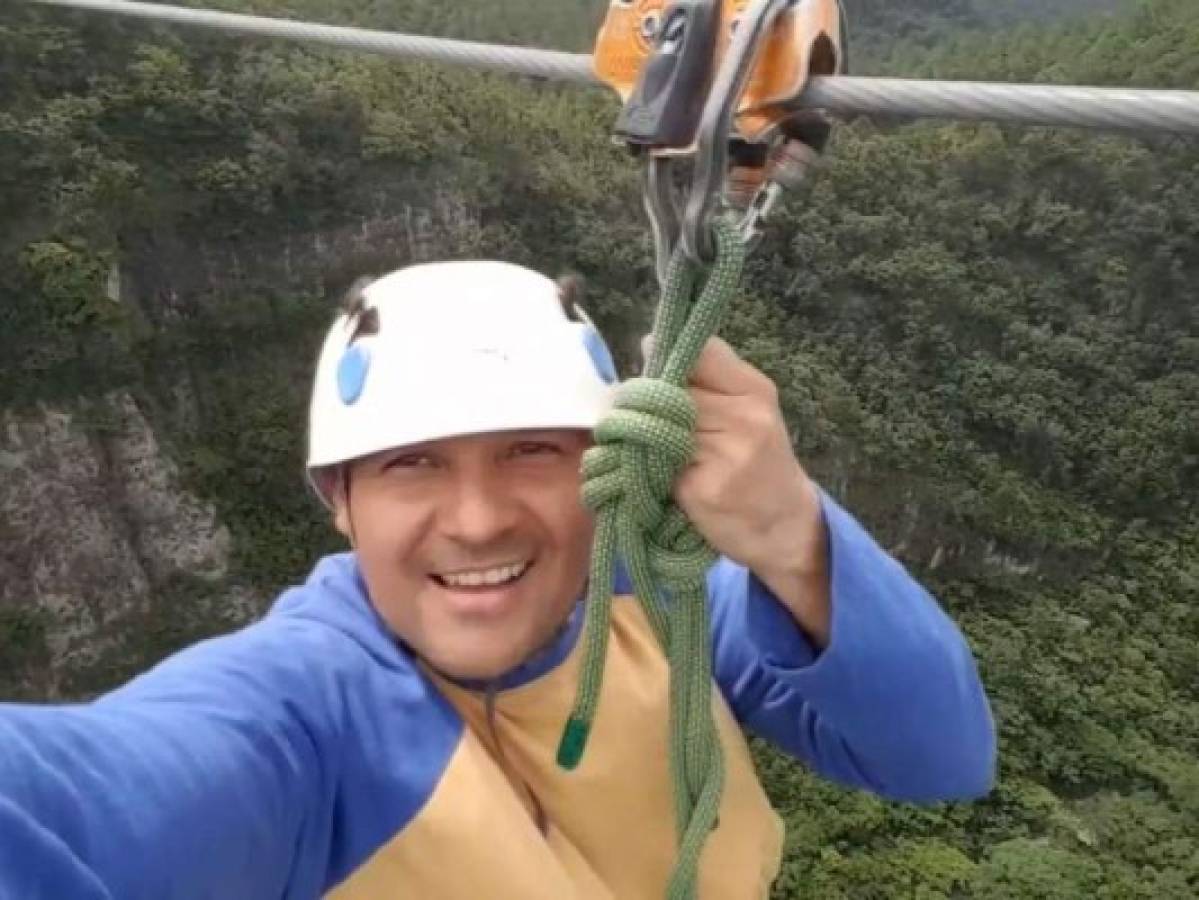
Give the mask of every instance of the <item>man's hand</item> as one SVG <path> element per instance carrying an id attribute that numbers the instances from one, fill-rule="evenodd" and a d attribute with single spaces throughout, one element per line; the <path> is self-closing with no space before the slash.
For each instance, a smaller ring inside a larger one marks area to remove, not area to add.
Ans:
<path id="1" fill-rule="evenodd" d="M 777 388 L 768 377 L 740 358 L 724 340 L 712 338 L 700 354 L 688 387 L 697 409 L 695 461 L 675 480 L 674 499 L 716 551 L 752 570 L 787 607 L 811 640 L 821 649 L 828 644 L 830 609 L 827 563 L 827 537 L 816 488 L 794 455 L 778 401 Z"/>

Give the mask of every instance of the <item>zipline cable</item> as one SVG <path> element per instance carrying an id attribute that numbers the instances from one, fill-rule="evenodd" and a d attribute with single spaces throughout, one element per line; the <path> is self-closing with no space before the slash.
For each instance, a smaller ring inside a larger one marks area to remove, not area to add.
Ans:
<path id="1" fill-rule="evenodd" d="M 851 76 L 813 77 L 794 103 L 798 107 L 821 108 L 834 113 L 1005 122 L 1030 125 L 1055 125 L 1112 130 L 1160 131 L 1199 135 L 1199 91 L 1129 89 L 904 79 Z M 25 0 L 32 3 L 123 15 L 170 23 L 201 26 L 239 34 L 318 44 L 384 55 L 598 86 L 589 55 L 403 34 L 125 0 Z"/>
<path id="2" fill-rule="evenodd" d="M 1004 122 L 1013 124 L 1070 126 L 1110 130 L 1150 130 L 1199 135 L 1199 92 L 951 81 L 917 80 L 871 77 L 814 77 L 800 97 L 800 105 L 821 108 L 834 113 Z"/>
<path id="3" fill-rule="evenodd" d="M 34 3 L 116 14 L 177 24 L 201 26 L 233 33 L 317 44 L 378 54 L 545 78 L 550 80 L 599 85 L 588 55 L 437 38 L 307 22 L 124 0 L 27 0 Z"/>

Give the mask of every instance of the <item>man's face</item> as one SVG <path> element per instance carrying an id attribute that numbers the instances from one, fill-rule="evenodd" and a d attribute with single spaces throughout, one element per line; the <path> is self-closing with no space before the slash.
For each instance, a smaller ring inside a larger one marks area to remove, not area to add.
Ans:
<path id="1" fill-rule="evenodd" d="M 581 455 L 590 442 L 587 432 L 562 430 L 495 433 L 446 439 L 380 453 L 351 464 L 348 504 L 343 492 L 334 492 L 337 528 L 352 537 L 373 604 L 395 633 L 438 671 L 457 678 L 490 678 L 505 673 L 550 641 L 567 616 L 585 585 L 593 521 L 579 498 Z"/>

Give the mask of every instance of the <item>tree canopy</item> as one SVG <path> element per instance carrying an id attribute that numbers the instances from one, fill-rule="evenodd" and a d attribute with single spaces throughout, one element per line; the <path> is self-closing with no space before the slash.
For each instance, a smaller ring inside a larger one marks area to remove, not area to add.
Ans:
<path id="1" fill-rule="evenodd" d="M 1199 894 L 1199 313 L 1199 147 L 1179 137 L 859 120 L 840 123 L 821 171 L 791 196 L 755 255 L 727 337 L 775 380 L 804 464 L 941 597 L 976 648 L 1001 731 L 1001 783 L 985 802 L 920 809 L 822 784 L 763 748 L 760 770 L 790 832 L 777 898 L 1190 898 Z M 7 361 L 0 399 L 10 409 L 96 396 L 118 386 L 138 396 L 194 490 L 212 501 L 235 536 L 237 578 L 267 595 L 301 575 L 334 538 L 299 482 L 309 370 L 336 292 L 356 276 L 423 259 L 488 255 L 586 277 L 587 301 L 626 370 L 653 308 L 653 270 L 635 166 L 606 139 L 617 111 L 605 94 L 17 5 L 0 12 L 0 347 Z M 1124 14 L 986 30 L 987 21 L 1022 21 L 1031 3 L 851 1 L 876 70 L 919 76 L 1199 88 L 1199 6 L 1188 0 L 1145 0 Z M 225 0 L 201 5 L 585 50 L 604 7 L 598 0 L 390 4 L 364 0 Z M 184 644 L 222 628 L 203 586 L 184 585 L 103 666 L 74 674 L 68 688 L 80 696 L 104 689 Z M 34 609 L 0 610 L 0 695 L 38 697 L 51 618 Z M 170 411 L 181 383 L 195 395 L 200 416 L 185 424 Z M 1062 12 L 1114 7 L 1077 0 Z"/>

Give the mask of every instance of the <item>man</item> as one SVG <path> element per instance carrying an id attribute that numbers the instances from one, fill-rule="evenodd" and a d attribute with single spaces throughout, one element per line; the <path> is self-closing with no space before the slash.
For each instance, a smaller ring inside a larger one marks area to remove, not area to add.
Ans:
<path id="1" fill-rule="evenodd" d="M 329 331 L 318 362 L 310 418 L 309 476 L 354 551 L 321 560 L 305 583 L 285 592 L 262 622 L 186 650 L 92 704 L 62 708 L 0 706 L 0 896 L 19 898 L 506 898 L 661 898 L 673 864 L 676 838 L 668 754 L 668 669 L 636 600 L 616 598 L 602 695 L 585 757 L 572 772 L 556 766 L 557 743 L 574 698 L 592 522 L 579 497 L 579 465 L 592 428 L 610 405 L 615 374 L 603 342 L 589 324 L 566 314 L 552 280 L 503 263 L 467 262 L 411 266 L 370 285 Z M 710 571 L 715 713 L 728 774 L 718 823 L 704 850 L 698 882 L 700 898 L 763 898 L 780 865 L 781 827 L 754 773 L 742 729 L 758 734 L 829 779 L 898 800 L 925 802 L 978 797 L 992 784 L 996 744 L 990 712 L 968 646 L 934 600 L 804 473 L 789 444 L 772 383 L 715 340 L 698 359 L 691 388 L 698 410 L 696 459 L 676 482 L 677 501 L 723 558 Z"/>

